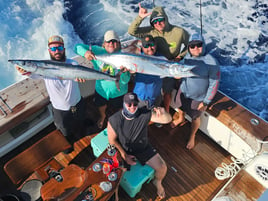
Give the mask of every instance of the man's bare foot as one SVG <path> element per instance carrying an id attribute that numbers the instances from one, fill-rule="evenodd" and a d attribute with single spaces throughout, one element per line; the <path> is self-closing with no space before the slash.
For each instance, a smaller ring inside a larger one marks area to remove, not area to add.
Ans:
<path id="1" fill-rule="evenodd" d="M 182 126 L 188 122 L 185 120 L 185 119 L 181 121 L 180 119 L 175 119 L 177 120 L 173 120 L 170 124 L 170 127 L 173 128 L 177 127 L 178 126 Z"/>
<path id="2" fill-rule="evenodd" d="M 157 194 L 160 201 L 162 199 L 165 198 L 165 192 L 164 188 L 161 183 L 162 182 L 155 179 L 153 182 L 153 184 L 156 186 L 157 190 Z"/>
<path id="3" fill-rule="evenodd" d="M 190 150 L 190 149 L 194 148 L 195 144 L 195 136 L 192 137 L 191 136 L 187 144 L 186 148 Z"/>

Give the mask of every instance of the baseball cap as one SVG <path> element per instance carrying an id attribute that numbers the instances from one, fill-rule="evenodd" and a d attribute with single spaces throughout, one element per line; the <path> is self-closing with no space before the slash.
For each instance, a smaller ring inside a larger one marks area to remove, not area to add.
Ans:
<path id="1" fill-rule="evenodd" d="M 191 35 L 190 39 L 188 44 L 197 44 L 201 42 L 203 42 L 203 40 L 202 35 L 198 33 L 195 33 Z"/>
<path id="2" fill-rule="evenodd" d="M 147 35 L 141 39 L 142 45 L 143 46 L 145 46 L 152 43 L 156 43 L 155 42 L 154 38 L 150 35 Z"/>
<path id="3" fill-rule="evenodd" d="M 105 33 L 104 37 L 104 41 L 106 41 L 115 40 L 120 41 L 119 37 L 118 36 L 115 32 L 116 31 L 110 30 L 109 30 Z"/>
<path id="4" fill-rule="evenodd" d="M 139 102 L 138 98 L 136 94 L 132 92 L 130 92 L 124 95 L 124 100 L 123 98 L 124 102 L 125 103 L 129 104 L 134 102 L 137 103 Z"/>
<path id="5" fill-rule="evenodd" d="M 52 44 L 58 43 L 64 45 L 64 43 L 63 38 L 57 35 L 55 35 L 51 36 L 48 40 L 48 46 Z"/>
<path id="6" fill-rule="evenodd" d="M 155 20 L 160 19 L 165 19 L 165 17 L 161 15 L 160 16 L 156 16 L 151 19 L 150 23 L 151 23 Z"/>

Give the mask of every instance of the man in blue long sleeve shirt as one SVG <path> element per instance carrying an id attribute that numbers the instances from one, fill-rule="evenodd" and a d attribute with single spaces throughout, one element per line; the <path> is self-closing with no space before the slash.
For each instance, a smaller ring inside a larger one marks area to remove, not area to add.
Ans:
<path id="1" fill-rule="evenodd" d="M 184 58 L 184 63 L 188 65 L 193 65 L 197 66 L 192 71 L 199 76 L 196 77 L 182 78 L 182 82 L 178 91 L 176 98 L 176 105 L 182 109 L 178 111 L 180 117 L 171 123 L 171 127 L 175 127 L 181 123 L 185 121 L 184 116 L 186 112 L 192 119 L 190 138 L 187 144 L 187 149 L 192 149 L 195 144 L 195 135 L 200 125 L 200 117 L 203 111 L 205 111 L 210 103 L 214 97 L 217 91 L 219 85 L 220 73 L 220 69 L 218 64 L 216 60 L 209 54 L 205 54 L 205 42 L 203 37 L 200 34 L 196 33 L 191 36 L 188 46 L 189 54 Z"/>

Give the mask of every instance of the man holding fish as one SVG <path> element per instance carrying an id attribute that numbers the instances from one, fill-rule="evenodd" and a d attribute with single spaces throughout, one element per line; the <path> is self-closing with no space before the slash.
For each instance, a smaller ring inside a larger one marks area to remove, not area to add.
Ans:
<path id="1" fill-rule="evenodd" d="M 119 90 L 115 81 L 103 80 L 96 80 L 95 89 L 95 97 L 94 102 L 98 108 L 100 113 L 100 118 L 97 123 L 99 128 L 103 128 L 106 116 L 106 110 L 108 105 L 111 105 L 115 111 L 121 108 L 122 106 L 123 95 L 128 92 L 128 83 L 130 79 L 130 73 L 123 68 L 123 72 L 120 76 L 119 83 Z M 75 49 L 74 47 L 74 52 L 92 62 L 95 69 L 100 71 L 105 72 L 115 77 L 119 71 L 121 66 L 117 69 L 110 65 L 104 63 L 100 61 L 96 60 L 96 56 L 100 54 L 120 52 L 121 46 L 120 40 L 117 34 L 112 30 L 107 30 L 104 36 L 103 46 L 102 47 L 94 45 L 95 46 L 91 46 L 84 44 L 76 44 Z"/>
<path id="2" fill-rule="evenodd" d="M 155 39 L 159 49 L 160 53 L 170 60 L 179 61 L 186 55 L 189 36 L 188 32 L 181 27 L 175 26 L 169 23 L 168 18 L 163 8 L 164 7 L 155 7 L 152 12 L 148 12 L 147 9 L 143 8 L 139 2 L 139 14 L 131 24 L 129 27 L 128 32 L 130 35 L 141 38 L 148 34 L 152 35 Z M 173 78 L 164 78 L 163 81 L 164 103 L 166 111 L 169 112 L 169 107 L 171 99 L 171 94 L 172 90 L 176 87 L 176 80 Z M 150 15 L 150 26 L 140 27 L 140 26 L 144 19 Z"/>
<path id="3" fill-rule="evenodd" d="M 71 144 L 82 137 L 83 137 L 85 113 L 85 104 L 83 99 L 81 96 L 79 87 L 77 82 L 73 80 L 69 79 L 63 79 L 47 77 L 46 76 L 42 77 L 33 73 L 29 73 L 22 68 L 18 66 L 16 67 L 20 73 L 30 75 L 31 78 L 43 78 L 45 83 L 52 107 L 54 119 L 54 124 L 62 133 L 67 139 Z M 50 57 L 52 61 L 69 63 L 70 64 L 77 64 L 77 62 L 73 60 L 66 58 L 64 45 L 64 41 L 62 37 L 57 35 L 53 35 L 48 40 L 48 50 Z M 69 153 L 74 149 L 72 148 L 65 151 L 65 153 Z"/>

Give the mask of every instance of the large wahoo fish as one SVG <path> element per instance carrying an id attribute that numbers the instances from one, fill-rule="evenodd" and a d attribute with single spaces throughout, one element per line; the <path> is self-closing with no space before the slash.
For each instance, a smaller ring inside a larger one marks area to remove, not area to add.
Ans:
<path id="1" fill-rule="evenodd" d="M 17 65 L 25 70 L 25 71 L 30 72 L 44 76 L 55 78 L 68 79 L 72 79 L 81 78 L 87 80 L 96 80 L 101 79 L 117 81 L 116 77 L 111 76 L 109 75 L 87 67 L 79 65 L 75 65 L 62 62 L 53 61 L 49 60 L 7 60 L 13 64 Z"/>
<path id="2" fill-rule="evenodd" d="M 152 56 L 139 55 L 126 53 L 114 53 L 110 54 L 105 54 L 95 55 L 96 59 L 101 61 L 107 64 L 109 64 L 119 69 L 121 65 L 132 71 L 145 74 L 157 75 L 161 77 L 189 77 L 198 76 L 191 72 L 191 70 L 196 66 L 191 66 L 182 64 L 177 62 L 174 62 L 162 59 Z"/>

